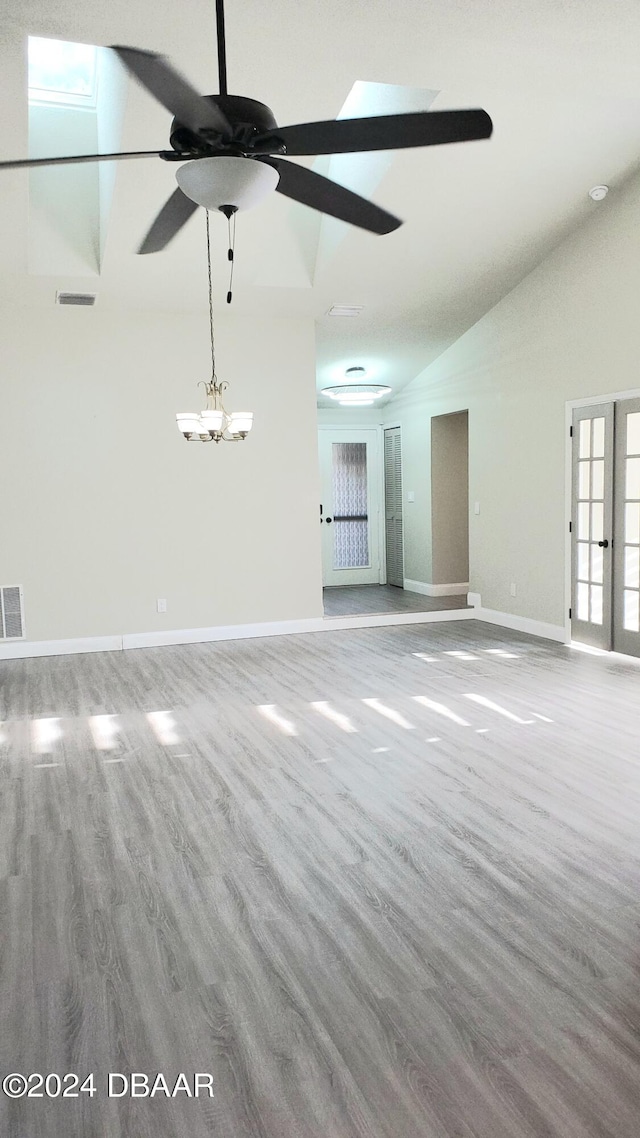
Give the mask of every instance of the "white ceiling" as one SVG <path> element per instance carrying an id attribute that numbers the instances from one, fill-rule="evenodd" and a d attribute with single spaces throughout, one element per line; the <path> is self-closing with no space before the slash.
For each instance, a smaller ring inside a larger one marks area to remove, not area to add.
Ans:
<path id="1" fill-rule="evenodd" d="M 280 124 L 336 117 L 356 81 L 392 85 L 391 96 L 416 100 L 422 91 L 434 109 L 481 105 L 494 119 L 491 141 L 398 152 L 366 167 L 332 164 L 334 175 L 373 187 L 373 199 L 406 221 L 398 231 L 381 238 L 339 225 L 277 195 L 238 217 L 234 313 L 311 314 L 317 320 L 318 387 L 341 381 L 346 367 L 364 363 L 373 378 L 398 390 L 469 328 L 574 228 L 598 210 L 616 209 L 616 188 L 640 167 L 640 7 L 635 0 L 609 5 L 584 0 L 395 0 L 227 0 L 227 51 L 230 91 L 267 102 Z M 0 295 L 34 304 L 51 305 L 56 288 L 98 291 L 100 306 L 206 311 L 204 217 L 201 210 L 165 253 L 138 258 L 133 251 L 175 184 L 173 167 L 153 159 L 120 163 L 100 277 L 27 274 L 28 174 L 5 171 L 0 177 Z M 214 0 L 82 0 L 24 0 L 0 21 L 4 117 L 0 158 L 27 155 L 26 36 L 32 34 L 100 44 L 126 44 L 166 53 L 203 93 L 217 90 Z M 130 82 L 122 138 L 123 149 L 167 148 L 170 116 L 142 90 Z M 215 219 L 216 295 L 221 309 L 226 291 L 226 221 Z M 365 305 L 358 319 L 329 318 L 331 304 Z M 612 188 L 604 203 L 593 204 L 586 191 L 602 181 Z"/>

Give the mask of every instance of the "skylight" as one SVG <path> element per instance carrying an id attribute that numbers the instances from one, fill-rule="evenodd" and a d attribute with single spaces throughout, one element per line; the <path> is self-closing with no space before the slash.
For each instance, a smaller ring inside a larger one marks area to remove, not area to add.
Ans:
<path id="1" fill-rule="evenodd" d="M 97 80 L 97 48 L 93 45 L 81 44 L 29 36 L 28 45 L 28 85 L 30 102 L 46 102 L 95 108 Z"/>

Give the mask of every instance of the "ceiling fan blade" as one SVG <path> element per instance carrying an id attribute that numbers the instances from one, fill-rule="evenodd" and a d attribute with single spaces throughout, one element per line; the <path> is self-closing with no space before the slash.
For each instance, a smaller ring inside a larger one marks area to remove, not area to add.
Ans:
<path id="1" fill-rule="evenodd" d="M 274 167 L 280 175 L 277 191 L 312 208 L 364 229 L 380 235 L 388 233 L 398 228 L 403 222 L 368 200 L 307 168 L 276 158 L 269 157 L 257 159 Z"/>
<path id="2" fill-rule="evenodd" d="M 210 132 L 231 137 L 232 130 L 227 118 L 217 106 L 200 95 L 171 65 L 165 57 L 154 53 L 122 46 L 112 47 L 126 68 L 148 91 L 186 127 L 195 134 L 202 135 Z"/>
<path id="3" fill-rule="evenodd" d="M 24 168 L 47 166 L 127 159 L 140 158 L 150 156 L 159 157 L 163 152 L 156 151 L 136 151 L 105 154 L 83 155 L 4 161 L 0 162 L 0 169 Z"/>
<path id="4" fill-rule="evenodd" d="M 272 153 L 277 150 L 277 141 L 284 143 L 287 155 L 310 155 L 348 153 L 418 147 L 487 138 L 491 135 L 493 127 L 490 116 L 482 109 L 468 109 L 430 112 L 416 112 L 394 115 L 352 119 L 330 120 L 276 128 L 272 133 L 259 136 L 252 143 L 252 153 Z"/>
<path id="5" fill-rule="evenodd" d="M 138 250 L 139 255 L 158 252 L 165 248 L 184 225 L 199 206 L 177 188 L 167 201 L 155 219 Z"/>

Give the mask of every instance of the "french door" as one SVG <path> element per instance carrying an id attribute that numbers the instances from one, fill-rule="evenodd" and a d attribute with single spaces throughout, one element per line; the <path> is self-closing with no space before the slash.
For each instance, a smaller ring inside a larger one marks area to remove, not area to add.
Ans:
<path id="1" fill-rule="evenodd" d="M 572 582 L 571 631 L 572 639 L 601 648 L 640 656 L 640 398 L 574 409 L 572 430 Z"/>
<path id="2" fill-rule="evenodd" d="M 348 430 L 320 428 L 319 433 L 319 449 L 322 497 L 320 511 L 322 533 L 323 585 L 330 586 L 380 583 L 379 531 L 379 442 L 377 429 Z"/>

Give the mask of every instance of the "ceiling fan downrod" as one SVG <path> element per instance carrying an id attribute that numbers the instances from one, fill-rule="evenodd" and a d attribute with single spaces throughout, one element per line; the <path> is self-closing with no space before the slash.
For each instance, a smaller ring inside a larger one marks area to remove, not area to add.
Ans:
<path id="1" fill-rule="evenodd" d="M 226 47 L 225 30 L 224 0 L 216 0 L 216 21 L 217 43 L 219 86 L 219 91 L 220 95 L 227 95 Z"/>

